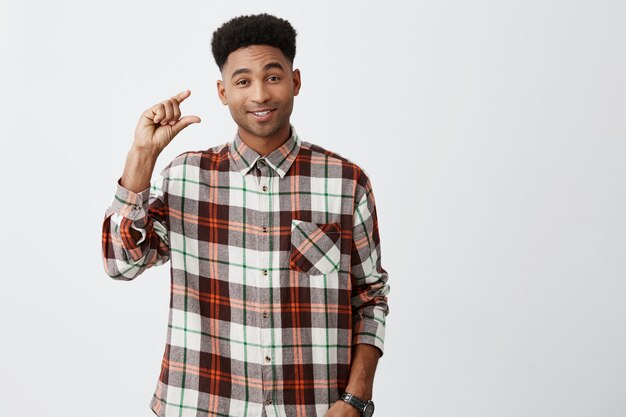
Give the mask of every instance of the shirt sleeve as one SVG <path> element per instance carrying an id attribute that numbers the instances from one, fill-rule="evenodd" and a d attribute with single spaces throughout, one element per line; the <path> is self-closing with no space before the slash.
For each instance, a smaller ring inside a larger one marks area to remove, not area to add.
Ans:
<path id="1" fill-rule="evenodd" d="M 170 254 L 167 223 L 167 209 L 165 193 L 167 183 L 165 168 L 158 176 L 151 186 L 138 193 L 129 190 L 123 187 L 118 179 L 116 191 L 113 201 L 105 213 L 102 232 L 102 252 L 105 270 L 110 277 L 121 280 L 131 280 L 141 274 L 145 269 L 163 264 L 169 260 Z M 134 237 L 131 229 L 137 231 L 134 236 L 141 235 L 138 239 Z"/>
<path id="2" fill-rule="evenodd" d="M 373 345 L 380 349 L 381 356 L 384 352 L 385 320 L 389 312 L 387 295 L 390 289 L 388 282 L 388 274 L 381 264 L 381 251 L 377 217 L 374 194 L 369 178 L 364 174 L 364 179 L 362 183 L 363 193 L 356 203 L 354 213 L 351 259 L 351 269 L 353 320 L 353 344 L 363 343 Z"/>

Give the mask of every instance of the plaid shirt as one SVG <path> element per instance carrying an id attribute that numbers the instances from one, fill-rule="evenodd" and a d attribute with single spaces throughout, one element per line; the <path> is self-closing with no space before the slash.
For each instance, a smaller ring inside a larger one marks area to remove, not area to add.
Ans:
<path id="1" fill-rule="evenodd" d="M 171 295 L 167 339 L 159 379 L 149 406 L 159 416 L 284 416 L 321 417 L 342 394 L 348 382 L 352 345 L 365 342 L 383 350 L 389 275 L 382 267 L 374 196 L 369 178 L 363 170 L 342 156 L 300 139 L 292 128 L 292 137 L 270 154 L 262 157 L 236 135 L 233 141 L 207 150 L 183 153 L 167 165 L 148 189 L 136 194 L 118 184 L 115 198 L 105 214 L 102 237 L 104 266 L 109 277 L 129 281 L 153 266 L 171 262 Z M 133 228 L 142 235 L 136 243 L 130 232 Z"/>

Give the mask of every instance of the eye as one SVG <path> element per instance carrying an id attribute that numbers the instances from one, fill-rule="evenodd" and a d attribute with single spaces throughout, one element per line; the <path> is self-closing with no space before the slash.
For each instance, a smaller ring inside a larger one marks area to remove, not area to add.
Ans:
<path id="1" fill-rule="evenodd" d="M 237 80 L 236 85 L 238 85 L 243 86 L 247 84 L 249 82 L 245 79 L 242 79 L 238 81 Z"/>
<path id="2" fill-rule="evenodd" d="M 276 82 L 280 80 L 281 79 L 277 76 L 269 76 L 267 80 L 272 82 Z"/>

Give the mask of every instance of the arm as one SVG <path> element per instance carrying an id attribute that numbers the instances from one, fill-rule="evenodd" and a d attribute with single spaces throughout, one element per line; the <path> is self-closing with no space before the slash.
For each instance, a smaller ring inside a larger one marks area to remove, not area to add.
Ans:
<path id="1" fill-rule="evenodd" d="M 144 150 L 132 148 L 127 157 L 123 175 L 118 184 L 129 191 L 140 194 L 150 187 L 150 181 L 152 174 L 158 155 L 152 155 Z M 139 241 L 143 234 L 135 229 L 131 229 L 130 231 L 135 242 Z M 158 179 L 162 181 L 163 178 Z"/>
<path id="2" fill-rule="evenodd" d="M 179 104 L 190 95 L 190 91 L 186 90 L 169 99 L 153 106 L 142 113 L 135 130 L 135 138 L 127 157 L 123 175 L 118 182 L 115 198 L 105 214 L 102 232 L 102 251 L 106 273 L 113 278 L 123 280 L 131 280 L 143 272 L 147 268 L 167 262 L 170 255 L 167 226 L 167 173 L 169 166 L 163 170 L 151 188 L 150 179 L 159 154 L 181 130 L 191 124 L 201 122 L 198 116 L 186 116 L 181 118 Z"/>
<path id="3" fill-rule="evenodd" d="M 384 350 L 385 319 L 388 313 L 387 294 L 389 293 L 388 274 L 382 267 L 379 235 L 375 201 L 371 183 L 364 173 L 358 181 L 362 192 L 355 207 L 353 226 L 353 232 L 351 262 L 352 301 L 353 313 L 353 355 L 350 366 L 350 374 L 346 391 L 365 401 L 372 399 L 374 376 L 378 361 Z M 330 409 L 325 417 L 359 417 L 357 409 L 339 399 Z"/>
<path id="4" fill-rule="evenodd" d="M 106 211 L 102 231 L 102 247 L 105 271 L 111 278 L 123 280 L 131 280 L 141 274 L 145 269 L 165 263 L 169 260 L 170 253 L 167 232 L 167 205 L 163 190 L 167 187 L 166 168 L 158 177 L 152 186 L 138 192 L 131 191 L 122 185 L 123 177 L 118 183 L 115 197 L 111 205 Z"/>
<path id="5" fill-rule="evenodd" d="M 349 380 L 346 391 L 356 396 L 365 401 L 372 399 L 372 393 L 374 377 L 378 361 L 381 355 L 381 351 L 377 347 L 366 344 L 358 344 L 353 347 L 353 358 L 351 364 Z M 325 417 L 360 417 L 359 413 L 355 408 L 339 399 L 329 410 Z"/>
<path id="6" fill-rule="evenodd" d="M 365 344 L 377 347 L 382 357 L 384 351 L 385 319 L 389 312 L 387 296 L 390 289 L 388 282 L 388 274 L 381 264 L 381 251 L 375 200 L 371 182 L 364 172 L 359 180 L 359 185 L 363 187 L 363 192 L 355 207 L 353 226 L 351 269 L 353 320 L 353 345 Z"/>

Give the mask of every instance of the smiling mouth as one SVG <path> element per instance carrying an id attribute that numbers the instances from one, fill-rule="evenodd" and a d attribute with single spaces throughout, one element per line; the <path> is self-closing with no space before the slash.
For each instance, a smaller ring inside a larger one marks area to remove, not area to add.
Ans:
<path id="1" fill-rule="evenodd" d="M 276 110 L 274 109 L 266 109 L 268 110 L 258 111 L 251 111 L 250 113 L 254 114 L 256 116 L 260 117 L 265 116 L 274 111 Z"/>

